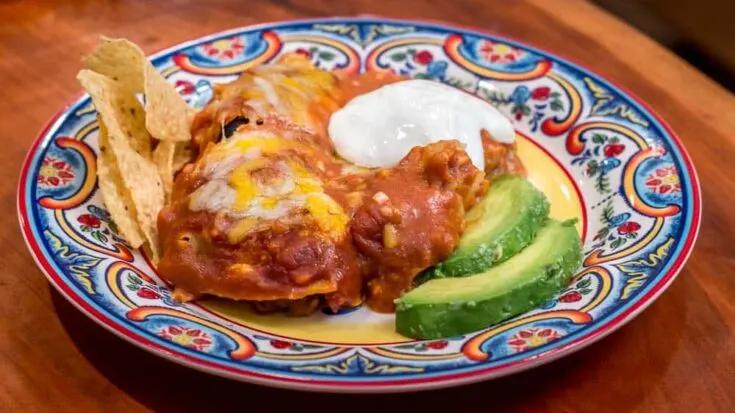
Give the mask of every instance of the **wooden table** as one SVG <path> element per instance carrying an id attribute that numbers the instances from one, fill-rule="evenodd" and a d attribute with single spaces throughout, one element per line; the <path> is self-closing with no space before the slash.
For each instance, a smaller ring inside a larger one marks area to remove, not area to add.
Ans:
<path id="1" fill-rule="evenodd" d="M 0 130 L 3 139 L 0 160 L 8 175 L 0 186 L 0 242 L 0 411 L 213 411 L 226 408 L 253 409 L 256 403 L 267 402 L 271 411 L 280 411 L 282 407 L 400 409 L 419 412 L 432 407 L 485 406 L 495 411 L 680 411 L 684 412 L 735 411 L 735 221 L 731 218 L 735 212 L 735 100 L 732 95 L 656 43 L 590 4 L 571 0 L 487 1 L 265 0 L 202 2 L 193 0 L 143 1 L 53 0 L 0 2 Z M 365 13 L 405 18 L 435 19 L 492 30 L 570 57 L 631 89 L 665 118 L 682 138 L 698 169 L 703 186 L 704 214 L 698 245 L 683 272 L 669 290 L 633 322 L 602 341 L 560 361 L 519 375 L 465 387 L 424 393 L 382 396 L 323 395 L 291 392 L 238 383 L 199 373 L 155 357 L 118 339 L 82 315 L 51 288 L 33 262 L 22 241 L 16 217 L 15 193 L 21 161 L 37 132 L 60 107 L 81 89 L 74 79 L 80 56 L 93 48 L 100 33 L 130 38 L 149 52 L 222 29 L 288 18 Z"/>

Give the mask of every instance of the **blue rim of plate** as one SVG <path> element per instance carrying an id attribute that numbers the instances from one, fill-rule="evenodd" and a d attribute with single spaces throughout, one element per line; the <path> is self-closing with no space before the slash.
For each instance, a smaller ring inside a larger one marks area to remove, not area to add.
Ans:
<path id="1" fill-rule="evenodd" d="M 648 283 L 627 303 L 599 320 L 595 320 L 595 325 L 564 337 L 552 343 L 514 357 L 510 357 L 497 365 L 477 364 L 439 373 L 423 373 L 394 379 L 382 377 L 368 379 L 351 377 L 343 379 L 338 377 L 327 379 L 306 374 L 285 374 L 281 371 L 271 372 L 250 367 L 245 363 L 231 363 L 175 345 L 143 330 L 137 329 L 87 298 L 53 259 L 39 231 L 39 220 L 36 204 L 35 186 L 29 184 L 38 171 L 43 154 L 54 138 L 53 132 L 62 123 L 63 119 L 86 99 L 84 95 L 75 99 L 55 115 L 43 129 L 32 145 L 23 164 L 17 193 L 18 215 L 22 233 L 35 261 L 54 287 L 70 302 L 96 322 L 131 343 L 165 358 L 202 371 L 239 380 L 275 386 L 309 390 L 356 392 L 384 392 L 425 389 L 463 384 L 511 374 L 546 363 L 578 350 L 604 337 L 623 325 L 647 307 L 671 284 L 691 253 L 699 228 L 701 217 L 701 198 L 700 185 L 691 159 L 674 133 L 646 104 L 620 86 L 569 60 L 518 41 L 484 31 L 435 22 L 380 18 L 371 16 L 355 18 L 336 17 L 298 20 L 241 27 L 217 33 L 177 45 L 150 56 L 154 60 L 198 44 L 245 32 L 321 23 L 386 23 L 394 25 L 407 25 L 433 30 L 492 39 L 533 53 L 551 61 L 584 74 L 615 93 L 645 116 L 669 147 L 672 158 L 681 174 L 682 217 L 676 244 L 669 253 L 669 260 L 658 270 L 656 282 Z"/>

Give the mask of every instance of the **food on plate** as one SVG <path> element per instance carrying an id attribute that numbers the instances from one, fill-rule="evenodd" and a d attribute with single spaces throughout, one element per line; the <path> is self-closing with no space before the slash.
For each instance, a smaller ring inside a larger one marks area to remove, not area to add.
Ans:
<path id="1" fill-rule="evenodd" d="M 253 120 L 242 124 L 230 135 L 211 141 L 195 163 L 186 166 L 176 179 L 172 200 L 159 214 L 163 256 L 158 265 L 159 272 L 177 287 L 176 296 L 190 300 L 204 294 L 256 302 L 257 309 L 284 308 L 295 315 L 313 311 L 325 304 L 334 311 L 361 303 L 363 281 L 367 279 L 367 300 L 375 310 L 392 311 L 393 300 L 410 287 L 415 274 L 449 255 L 458 242 L 465 208 L 474 205 L 487 188 L 483 173 L 474 167 L 461 147 L 456 142 L 443 142 L 416 148 L 394 167 L 355 173 L 335 157 L 319 137 L 277 115 L 262 118 L 251 108 L 244 106 L 238 108 L 238 116 Z"/>
<path id="2" fill-rule="evenodd" d="M 218 141 L 222 135 L 228 136 L 242 125 L 255 120 L 243 116 L 240 112 L 243 108 L 258 114 L 262 117 L 268 114 L 278 115 L 291 122 L 309 129 L 322 146 L 333 152 L 333 146 L 327 132 L 327 127 L 330 116 L 352 98 L 381 86 L 406 79 L 388 72 L 370 72 L 350 78 L 346 78 L 314 67 L 309 60 L 298 54 L 286 54 L 271 63 L 255 67 L 241 74 L 239 78 L 229 83 L 214 85 L 214 97 L 196 116 L 191 127 L 194 147 L 200 151 L 204 150 L 209 143 Z"/>
<path id="3" fill-rule="evenodd" d="M 458 246 L 450 257 L 421 274 L 421 281 L 437 278 L 462 276 L 476 274 L 515 255 L 529 244 L 541 226 L 546 222 L 550 209 L 550 205 L 545 195 L 523 177 L 507 175 L 496 180 L 488 194 L 479 204 L 468 212 L 465 217 L 466 227 Z"/>
<path id="4" fill-rule="evenodd" d="M 100 147 L 100 152 L 110 152 L 115 161 L 106 166 L 117 169 L 109 176 L 119 176 L 122 186 L 119 190 L 126 199 L 125 205 L 130 206 L 122 212 L 134 211 L 133 215 L 138 226 L 123 231 L 124 234 L 131 234 L 138 229 L 149 246 L 154 257 L 158 257 L 157 246 L 157 233 L 156 216 L 164 204 L 164 195 L 160 178 L 154 164 L 150 160 L 151 154 L 150 139 L 142 117 L 143 109 L 133 95 L 127 93 L 116 81 L 95 72 L 86 70 L 79 73 L 78 79 L 90 95 L 106 132 L 105 138 Z M 141 246 L 141 239 L 130 238 L 131 245 Z M 129 223 L 119 215 L 114 220 Z M 105 174 L 99 174 L 97 179 L 104 179 Z M 111 208 L 111 214 L 116 210 Z"/>
<path id="5" fill-rule="evenodd" d="M 474 331 L 502 321 L 532 309 L 550 298 L 567 284 L 582 262 L 582 245 L 573 220 L 563 221 L 549 220 L 539 231 L 532 243 L 516 255 L 489 270 L 468 277 L 435 279 L 419 286 L 397 300 L 396 326 L 399 333 L 412 338 L 429 339 L 454 336 Z"/>
<path id="6" fill-rule="evenodd" d="M 343 210 L 325 191 L 325 180 L 336 173 L 337 164 L 314 135 L 276 115 L 260 118 L 256 112 L 240 107 L 237 114 L 252 120 L 240 125 L 230 136 L 222 135 L 216 143 L 210 141 L 195 163 L 187 165 L 177 178 L 171 203 L 160 212 L 159 225 L 164 253 L 158 267 L 160 273 L 176 285 L 176 297 L 186 301 L 205 293 L 233 299 L 270 302 L 259 307 L 280 307 L 280 299 L 293 314 L 310 313 L 321 303 L 314 298 L 323 297 L 334 308 L 359 304 L 361 281 L 355 253 L 347 234 L 348 219 Z"/>
<path id="7" fill-rule="evenodd" d="M 484 130 L 499 143 L 510 144 L 514 142 L 515 132 L 507 118 L 486 102 L 462 90 L 433 81 L 416 79 L 393 83 L 356 97 L 332 115 L 329 125 L 329 136 L 334 143 L 337 153 L 346 160 L 358 165 L 368 167 L 389 167 L 394 165 L 414 147 L 426 145 L 444 139 L 451 138 L 462 143 L 477 169 L 484 170 L 485 164 L 482 138 L 479 132 Z"/>
<path id="8" fill-rule="evenodd" d="M 113 80 L 128 99 L 131 95 L 142 93 L 145 97 L 145 110 L 138 113 L 138 128 L 150 134 L 138 133 L 135 142 L 143 150 L 142 154 L 152 160 L 158 171 L 166 202 L 170 196 L 174 175 L 191 157 L 189 146 L 191 138 L 190 131 L 191 123 L 196 111 L 186 104 L 175 89 L 152 65 L 138 46 L 124 39 L 113 39 L 102 37 L 100 46 L 91 54 L 82 59 L 83 66 L 89 71 Z"/>
<path id="9" fill-rule="evenodd" d="M 99 190 L 107 209 L 114 218 L 119 234 L 131 244 L 139 246 L 146 242 L 137 220 L 136 211 L 122 178 L 116 158 L 112 152 L 109 143 L 109 137 L 106 126 L 98 114 L 99 132 L 98 141 L 100 150 L 96 160 Z"/>
<path id="10" fill-rule="evenodd" d="M 181 98 L 174 88 L 153 66 L 138 47 L 126 40 L 102 37 L 99 48 L 82 60 L 83 69 L 76 75 L 79 82 L 89 94 L 97 111 L 100 125 L 100 152 L 97 173 L 100 190 L 112 217 L 127 242 L 134 248 L 145 247 L 155 262 L 159 257 L 157 215 L 169 197 L 174 174 L 191 158 L 189 128 L 194 112 Z M 141 104 L 136 97 L 139 92 L 145 95 L 145 105 Z"/>
<path id="11" fill-rule="evenodd" d="M 302 317 L 324 307 L 333 311 L 365 304 L 376 312 L 393 312 L 398 302 L 398 329 L 411 337 L 435 337 L 500 320 L 536 303 L 569 277 L 577 252 L 572 241 L 548 249 L 547 237 L 569 237 L 570 224 L 548 221 L 549 205 L 544 195 L 524 179 L 526 169 L 516 153 L 515 133 L 508 119 L 486 102 L 466 92 L 431 81 L 408 79 L 384 70 L 351 75 L 319 69 L 301 54 L 287 53 L 272 62 L 248 69 L 232 82 L 214 85 L 213 97 L 201 111 L 192 110 L 135 45 L 125 40 L 103 38 L 100 46 L 84 60 L 78 78 L 97 108 L 100 131 L 97 175 L 102 198 L 129 245 L 147 249 L 162 278 L 174 286 L 173 298 L 184 303 L 208 295 L 245 302 L 260 313 L 281 312 Z M 476 303 L 489 314 L 478 314 Z M 472 320 L 458 322 L 463 313 Z"/>
<path id="12" fill-rule="evenodd" d="M 185 101 L 181 99 L 178 93 L 147 59 L 141 49 L 134 44 L 124 39 L 114 39 L 102 37 L 100 46 L 91 54 L 85 57 L 82 61 L 83 67 L 94 72 L 112 79 L 124 90 L 131 93 L 143 93 L 146 99 L 145 108 L 145 126 L 158 141 L 188 142 L 190 138 L 189 130 L 195 110 L 187 105 Z"/>
<path id="13" fill-rule="evenodd" d="M 415 147 L 394 168 L 382 168 L 372 174 L 356 176 L 357 188 L 366 185 L 361 202 L 350 208 L 354 213 L 351 225 L 351 231 L 354 244 L 362 258 L 368 304 L 371 308 L 383 312 L 393 311 L 395 299 L 413 287 L 413 280 L 420 271 L 445 259 L 457 246 L 463 227 L 464 212 L 473 207 L 487 191 L 487 183 L 482 172 L 476 169 L 462 147 L 456 141 L 443 141 L 423 147 Z M 347 175 L 347 181 L 354 179 Z"/>

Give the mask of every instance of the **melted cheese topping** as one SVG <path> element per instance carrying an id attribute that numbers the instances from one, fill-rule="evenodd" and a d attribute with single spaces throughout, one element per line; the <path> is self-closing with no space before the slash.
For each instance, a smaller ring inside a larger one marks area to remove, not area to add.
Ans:
<path id="1" fill-rule="evenodd" d="M 308 125 L 308 105 L 310 101 L 327 96 L 331 93 L 336 82 L 335 77 L 329 72 L 315 68 L 309 60 L 298 54 L 286 54 L 280 58 L 278 62 L 259 66 L 242 75 L 241 81 L 249 84 L 248 88 L 243 91 L 245 102 L 262 114 L 274 112 L 289 118 L 297 124 Z"/>
<path id="2" fill-rule="evenodd" d="M 190 195 L 189 209 L 196 211 L 204 210 L 215 213 L 223 213 L 236 221 L 227 232 L 228 241 L 236 244 L 251 232 L 268 227 L 267 222 L 284 219 L 292 223 L 302 219 L 311 221 L 322 231 L 334 237 L 344 237 L 349 221 L 341 206 L 324 192 L 322 181 L 297 161 L 281 159 L 273 156 L 281 151 L 298 147 L 304 144 L 275 136 L 254 133 L 234 134 L 229 140 L 213 146 L 203 158 L 203 172 L 208 181 Z"/>

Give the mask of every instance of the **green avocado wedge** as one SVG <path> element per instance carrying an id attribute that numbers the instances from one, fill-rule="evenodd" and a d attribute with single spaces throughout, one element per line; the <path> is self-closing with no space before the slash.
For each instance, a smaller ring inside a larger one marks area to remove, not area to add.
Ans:
<path id="1" fill-rule="evenodd" d="M 418 276 L 417 284 L 436 278 L 467 276 L 481 272 L 513 256 L 528 245 L 549 215 L 550 205 L 545 195 L 526 179 L 521 177 L 506 175 L 494 181 L 486 197 L 468 212 L 465 218 L 467 225 L 457 248 L 448 259 L 428 269 Z"/>
<path id="2" fill-rule="evenodd" d="M 479 330 L 530 310 L 552 297 L 567 285 L 570 279 L 582 264 L 582 244 L 575 225 L 576 220 L 562 221 L 548 220 L 538 232 L 533 242 L 515 256 L 483 272 L 466 277 L 434 279 L 419 286 L 396 301 L 396 329 L 401 335 L 418 339 L 434 339 L 450 337 Z"/>

